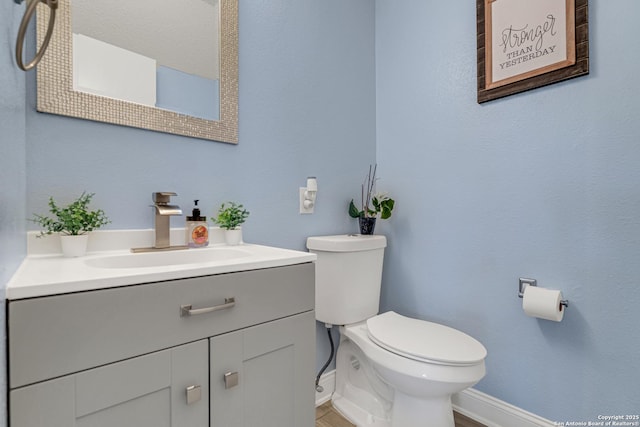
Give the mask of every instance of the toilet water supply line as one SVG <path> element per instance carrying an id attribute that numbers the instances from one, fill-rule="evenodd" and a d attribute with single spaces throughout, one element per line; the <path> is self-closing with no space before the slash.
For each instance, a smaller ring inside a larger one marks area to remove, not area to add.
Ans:
<path id="1" fill-rule="evenodd" d="M 23 71 L 27 71 L 32 69 L 39 63 L 47 48 L 53 33 L 56 13 L 58 6 L 58 0 L 28 0 L 28 5 L 19 27 L 16 43 L 16 59 L 18 67 Z M 29 23 L 36 10 L 39 3 L 44 3 L 49 7 L 50 11 L 49 21 L 47 31 L 44 40 L 40 49 L 32 60 L 25 65 L 23 61 L 23 49 L 26 31 Z M 16 4 L 20 4 L 25 0 L 13 0 Z"/>
<path id="2" fill-rule="evenodd" d="M 320 378 L 329 365 L 333 359 L 334 355 L 334 346 L 333 339 L 331 333 L 332 327 L 333 325 L 326 323 L 325 326 L 327 328 L 328 336 L 331 348 L 329 359 L 327 361 L 321 369 L 316 378 L 315 385 L 316 391 L 320 393 L 324 391 L 323 387 L 319 385 Z"/>

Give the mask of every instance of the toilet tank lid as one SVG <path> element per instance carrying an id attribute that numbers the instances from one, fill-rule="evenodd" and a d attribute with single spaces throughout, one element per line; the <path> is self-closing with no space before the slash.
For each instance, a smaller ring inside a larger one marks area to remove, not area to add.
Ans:
<path id="1" fill-rule="evenodd" d="M 346 235 L 316 236 L 307 237 L 307 248 L 311 250 L 331 252 L 352 252 L 372 250 L 386 247 L 386 237 L 382 235 L 371 235 L 350 234 Z"/>

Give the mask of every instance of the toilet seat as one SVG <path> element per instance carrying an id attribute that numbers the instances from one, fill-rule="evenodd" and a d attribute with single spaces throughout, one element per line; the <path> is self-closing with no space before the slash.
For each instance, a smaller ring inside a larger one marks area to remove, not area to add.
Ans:
<path id="1" fill-rule="evenodd" d="M 377 345 L 391 352 L 413 360 L 429 363 L 456 366 L 465 366 L 474 365 L 484 360 L 487 354 L 486 350 L 482 344 L 470 336 L 458 330 L 440 324 L 406 317 L 390 311 L 370 318 L 366 321 L 369 338 Z"/>

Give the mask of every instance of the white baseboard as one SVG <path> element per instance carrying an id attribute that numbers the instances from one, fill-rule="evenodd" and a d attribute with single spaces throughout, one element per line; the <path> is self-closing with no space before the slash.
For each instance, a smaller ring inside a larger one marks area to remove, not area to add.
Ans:
<path id="1" fill-rule="evenodd" d="M 316 406 L 319 406 L 326 402 L 330 400 L 333 393 L 335 389 L 335 370 L 333 370 L 323 374 L 320 378 L 319 385 L 323 387 L 323 391 L 321 392 L 316 391 Z"/>
<path id="2" fill-rule="evenodd" d="M 471 388 L 457 394 L 452 397 L 452 402 L 454 410 L 464 415 L 489 427 L 553 427 L 557 424 L 503 401 Z M 335 389 L 335 369 L 322 375 L 318 384 L 323 387 L 323 392 L 316 392 L 316 407 L 330 400 L 332 394 Z"/>
<path id="3" fill-rule="evenodd" d="M 481 392 L 471 388 L 457 394 L 452 397 L 452 402 L 454 410 L 475 420 L 489 427 L 510 427 L 514 426 L 523 427 L 552 427 L 557 425 L 550 421 Z"/>

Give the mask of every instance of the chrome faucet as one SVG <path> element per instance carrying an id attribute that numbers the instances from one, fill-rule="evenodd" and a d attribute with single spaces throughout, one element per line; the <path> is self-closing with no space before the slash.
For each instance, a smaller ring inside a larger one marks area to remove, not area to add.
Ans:
<path id="1" fill-rule="evenodd" d="M 179 206 L 169 204 L 171 196 L 176 196 L 177 194 L 173 192 L 153 192 L 152 199 L 154 203 L 152 206 L 155 212 L 155 243 L 153 247 L 141 248 L 132 248 L 131 252 L 148 252 L 158 250 L 173 250 L 188 249 L 187 245 L 170 246 L 170 217 L 182 215 L 182 211 Z"/>

